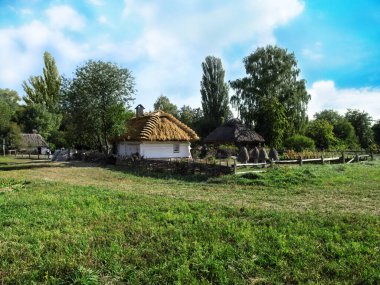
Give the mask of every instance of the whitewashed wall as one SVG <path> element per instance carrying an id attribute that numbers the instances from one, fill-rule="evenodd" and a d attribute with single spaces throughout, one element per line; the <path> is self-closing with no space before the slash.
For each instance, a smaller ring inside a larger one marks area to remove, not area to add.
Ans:
<path id="1" fill-rule="evenodd" d="M 123 156 L 129 156 L 136 153 L 140 153 L 140 144 L 136 142 L 120 142 L 117 147 L 117 149 L 118 155 Z"/>
<path id="2" fill-rule="evenodd" d="M 190 155 L 190 142 L 143 142 L 139 145 L 136 145 L 136 143 L 128 142 L 122 142 L 118 144 L 118 154 L 122 156 L 127 156 L 137 152 L 145 158 L 188 158 Z M 179 153 L 174 152 L 174 145 L 179 143 Z"/>

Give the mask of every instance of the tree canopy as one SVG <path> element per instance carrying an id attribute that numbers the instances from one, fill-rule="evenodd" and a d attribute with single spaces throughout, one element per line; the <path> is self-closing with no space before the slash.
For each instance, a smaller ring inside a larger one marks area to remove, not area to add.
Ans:
<path id="1" fill-rule="evenodd" d="M 228 84 L 224 82 L 225 70 L 223 69 L 221 59 L 213 56 L 207 56 L 202 64 L 203 76 L 202 74 L 201 86 L 200 93 L 201 91 L 202 107 L 204 116 L 210 123 L 213 122 L 215 123 L 215 127 L 220 125 L 224 120 L 229 118 L 231 113 L 229 106 Z"/>
<path id="2" fill-rule="evenodd" d="M 360 144 L 362 148 L 368 148 L 373 142 L 374 141 L 373 132 L 371 128 L 372 123 L 372 119 L 371 117 L 367 112 L 354 109 L 348 109 L 348 110 L 345 115 L 345 118 L 351 123 L 354 128 Z"/>
<path id="3" fill-rule="evenodd" d="M 302 133 L 307 123 L 306 109 L 311 96 L 306 92 L 305 80 L 298 78 L 300 73 L 294 53 L 288 53 L 287 50 L 274 46 L 268 46 L 264 48 L 259 48 L 243 60 L 247 75 L 246 77 L 230 82 L 232 88 L 234 89 L 235 93 L 231 98 L 231 103 L 238 111 L 241 118 L 245 124 L 254 126 L 257 131 L 262 134 L 269 144 L 279 144 L 282 140 L 284 133 L 288 136 L 297 133 Z M 279 114 L 273 117 L 267 114 L 269 102 L 272 102 L 271 111 Z"/>
<path id="4" fill-rule="evenodd" d="M 328 148 L 336 143 L 336 140 L 333 131 L 333 127 L 327 120 L 323 119 L 318 119 L 311 121 L 308 126 L 306 131 L 306 135 L 314 140 L 317 148 L 322 149 L 330 149 Z"/>
<path id="5" fill-rule="evenodd" d="M 169 98 L 163 95 L 160 95 L 157 99 L 154 104 L 154 110 L 156 111 L 160 110 L 165 112 L 171 114 L 176 117 L 178 116 L 178 107 L 169 100 Z"/>
<path id="6" fill-rule="evenodd" d="M 342 115 L 340 115 L 337 111 L 333 110 L 324 110 L 319 112 L 314 115 L 315 119 L 323 119 L 329 122 L 333 127 L 333 131 L 334 135 L 338 141 L 337 142 L 343 147 L 345 146 L 349 148 L 356 148 L 358 143 L 354 128 L 350 122 Z"/>
<path id="7" fill-rule="evenodd" d="M 44 60 L 43 76 L 31 76 L 28 81 L 29 82 L 24 81 L 22 86 L 24 90 L 27 95 L 24 99 L 27 104 L 41 104 L 45 106 L 49 112 L 53 112 L 57 111 L 58 106 L 59 102 L 59 98 L 61 83 L 61 77 L 59 73 L 54 59 L 49 52 L 45 52 L 43 56 Z"/>
<path id="8" fill-rule="evenodd" d="M 125 121 L 129 114 L 128 109 L 135 93 L 135 80 L 131 73 L 128 69 L 120 67 L 113 63 L 100 61 L 94 61 L 90 60 L 82 66 L 77 67 L 73 80 L 66 80 L 63 89 L 63 107 L 67 115 L 66 124 L 69 133 L 68 138 L 73 145 L 78 145 L 100 150 L 107 154 L 110 150 L 110 139 L 115 136 L 120 135 L 125 131 Z"/>

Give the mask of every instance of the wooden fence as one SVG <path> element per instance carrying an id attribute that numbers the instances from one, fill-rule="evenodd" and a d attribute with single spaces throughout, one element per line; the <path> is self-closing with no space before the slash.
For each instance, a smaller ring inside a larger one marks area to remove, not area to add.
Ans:
<path id="1" fill-rule="evenodd" d="M 324 155 L 318 158 L 304 158 L 300 157 L 297 159 L 290 159 L 284 160 L 272 161 L 268 164 L 269 163 L 238 163 L 235 158 L 233 166 L 235 175 L 238 168 L 247 167 L 265 168 L 266 167 L 275 164 L 297 164 L 301 166 L 305 163 L 307 164 L 310 163 L 320 164 L 331 163 L 346 163 L 346 164 L 354 162 L 364 161 L 369 159 L 373 160 L 373 154 L 371 153 L 368 154 L 363 151 L 343 151 L 340 156 L 325 157 Z M 335 154 L 338 152 L 332 152 Z M 325 152 L 328 153 L 330 152 Z"/>

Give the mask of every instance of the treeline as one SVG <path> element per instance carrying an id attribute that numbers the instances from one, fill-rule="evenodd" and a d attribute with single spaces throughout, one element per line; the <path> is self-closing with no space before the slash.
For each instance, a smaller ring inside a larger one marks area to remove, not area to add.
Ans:
<path id="1" fill-rule="evenodd" d="M 168 97 L 160 94 L 152 108 L 170 113 L 194 129 L 203 138 L 227 119 L 232 117 L 231 107 L 237 111 L 240 119 L 247 125 L 253 128 L 264 137 L 268 146 L 278 148 L 285 147 L 297 150 L 318 148 L 323 149 L 345 149 L 368 148 L 376 149 L 380 144 L 380 121 L 374 122 L 367 112 L 358 110 L 348 110 L 343 116 L 333 110 L 324 110 L 314 115 L 314 119 L 309 122 L 306 112 L 310 96 L 307 92 L 305 79 L 299 79 L 300 71 L 294 54 L 273 45 L 258 49 L 243 60 L 247 76 L 227 83 L 221 59 L 213 56 L 207 56 L 202 64 L 203 73 L 200 84 L 201 108 L 195 108 L 185 105 L 179 107 L 172 103 Z M 111 139 L 125 132 L 125 122 L 134 115 L 131 105 L 136 95 L 135 80 L 130 70 L 109 62 L 90 60 L 77 67 L 72 78 L 60 76 L 54 58 L 45 51 L 42 75 L 34 76 L 23 82 L 24 98 L 25 104 L 20 104 L 21 99 L 15 90 L 0 89 L 0 137 L 5 140 L 8 149 L 20 148 L 20 132 L 30 133 L 36 131 L 46 138 L 53 148 L 70 147 L 90 149 L 96 149 L 108 154 L 111 150 Z M 229 99 L 229 93 L 233 94 Z"/>

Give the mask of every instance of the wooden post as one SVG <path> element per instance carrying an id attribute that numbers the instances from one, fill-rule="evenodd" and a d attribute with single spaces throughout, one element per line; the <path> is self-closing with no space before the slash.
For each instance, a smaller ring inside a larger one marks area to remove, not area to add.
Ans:
<path id="1" fill-rule="evenodd" d="M 371 149 L 370 151 L 370 158 L 373 162 L 374 158 L 373 153 Z"/>
<path id="2" fill-rule="evenodd" d="M 237 167 L 236 164 L 236 162 L 237 164 L 236 159 L 234 159 L 234 174 L 236 174 Z"/>
<path id="3" fill-rule="evenodd" d="M 325 164 L 324 160 L 324 156 L 322 154 L 321 157 L 321 162 L 323 166 Z"/>
<path id="4" fill-rule="evenodd" d="M 2 141 L 3 151 L 3 156 L 5 156 L 5 141 L 4 137 Z"/>
<path id="5" fill-rule="evenodd" d="M 356 160 L 354 161 L 359 162 L 359 156 L 356 152 L 355 159 Z"/>
<path id="6" fill-rule="evenodd" d="M 342 153 L 342 163 L 345 164 L 345 154 L 343 150 Z"/>
<path id="7" fill-rule="evenodd" d="M 299 165 L 302 166 L 303 165 L 303 161 L 301 155 L 299 158 Z"/>

